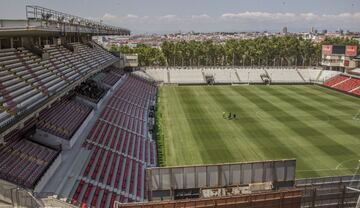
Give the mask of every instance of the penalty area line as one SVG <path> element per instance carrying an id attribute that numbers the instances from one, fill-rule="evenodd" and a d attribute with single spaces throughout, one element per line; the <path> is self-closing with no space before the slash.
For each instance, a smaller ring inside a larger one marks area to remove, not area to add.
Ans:
<path id="1" fill-rule="evenodd" d="M 314 169 L 300 170 L 296 170 L 296 172 L 310 172 L 325 171 L 329 171 L 344 170 L 355 170 L 358 168 L 340 168 L 336 169 L 336 168 L 334 169 Z"/>

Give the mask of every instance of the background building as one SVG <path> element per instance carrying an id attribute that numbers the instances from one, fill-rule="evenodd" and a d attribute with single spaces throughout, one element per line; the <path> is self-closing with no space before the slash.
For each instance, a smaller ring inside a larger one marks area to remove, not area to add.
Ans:
<path id="1" fill-rule="evenodd" d="M 322 48 L 322 59 L 321 63 L 324 68 L 330 70 L 342 71 L 342 72 L 356 68 L 356 62 L 354 58 L 357 54 L 357 46 L 353 45 L 323 45 Z"/>

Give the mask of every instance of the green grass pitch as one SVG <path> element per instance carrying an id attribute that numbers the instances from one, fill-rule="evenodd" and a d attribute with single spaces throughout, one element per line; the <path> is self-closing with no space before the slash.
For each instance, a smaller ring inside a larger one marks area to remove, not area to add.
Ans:
<path id="1" fill-rule="evenodd" d="M 161 119 L 164 138 L 164 160 L 166 166 L 221 163 L 296 158 L 297 162 L 296 178 L 352 174 L 355 170 L 360 156 L 360 115 L 354 120 L 360 109 L 360 99 L 319 86 L 305 85 L 286 85 L 258 86 L 164 86 L 159 89 L 158 103 L 162 118 Z M 237 115 L 237 120 L 228 120 L 223 118 L 223 112 L 231 112 Z"/>

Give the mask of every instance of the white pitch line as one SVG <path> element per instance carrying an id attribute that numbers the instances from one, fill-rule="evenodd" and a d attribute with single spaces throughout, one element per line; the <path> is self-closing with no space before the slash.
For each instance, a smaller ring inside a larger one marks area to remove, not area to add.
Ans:
<path id="1" fill-rule="evenodd" d="M 304 170 L 296 170 L 296 172 L 312 172 L 323 171 L 327 171 L 342 170 L 356 170 L 356 168 L 339 168 L 337 169 L 314 169 L 310 170 L 312 169 Z"/>
<path id="2" fill-rule="evenodd" d="M 347 162 L 357 160 L 355 159 L 351 159 L 343 161 L 337 165 L 335 169 L 338 170 L 339 168 L 339 167 L 343 166 L 341 165 Z"/>

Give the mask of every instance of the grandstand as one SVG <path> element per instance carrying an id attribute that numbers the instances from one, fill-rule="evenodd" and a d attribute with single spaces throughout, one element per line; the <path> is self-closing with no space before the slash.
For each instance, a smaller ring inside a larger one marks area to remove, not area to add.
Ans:
<path id="1" fill-rule="evenodd" d="M 360 77 L 355 76 L 351 75 L 342 75 L 342 74 L 331 78 L 331 79 L 326 80 L 324 83 L 325 86 L 341 91 L 351 94 L 355 95 L 359 95 L 360 85 Z"/>
<path id="2" fill-rule="evenodd" d="M 286 83 L 296 83 L 300 84 L 311 83 L 321 83 L 334 76 L 341 73 L 337 71 L 322 70 L 321 68 L 285 68 L 277 67 L 255 68 L 251 67 L 233 68 L 226 67 L 220 68 L 221 67 L 180 68 L 155 68 L 149 67 L 144 71 L 153 79 L 159 82 L 170 84 L 205 84 L 206 82 L 205 76 L 210 75 L 214 77 L 215 84 L 259 84 L 264 83 L 264 76 L 268 78 L 271 83 L 285 84 Z"/>
<path id="3" fill-rule="evenodd" d="M 360 80 L 359 76 L 313 67 L 211 67 L 147 67 L 128 72 L 120 63 L 119 54 L 113 54 L 92 40 L 94 35 L 129 35 L 131 31 L 38 6 L 26 6 L 27 20 L 1 20 L 0 35 L 8 43 L 0 46 L 0 207 L 131 207 L 177 206 L 198 207 L 220 206 L 229 207 L 344 207 L 354 205 L 359 195 L 347 188 L 356 188 L 360 180 L 353 167 L 356 162 L 353 158 L 359 156 L 359 127 L 352 117 L 359 110 Z M 223 111 L 237 113 L 239 117 L 222 117 Z M 220 86 L 206 86 L 212 84 Z"/>

